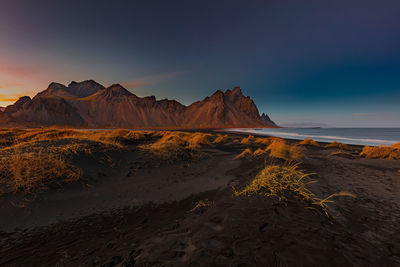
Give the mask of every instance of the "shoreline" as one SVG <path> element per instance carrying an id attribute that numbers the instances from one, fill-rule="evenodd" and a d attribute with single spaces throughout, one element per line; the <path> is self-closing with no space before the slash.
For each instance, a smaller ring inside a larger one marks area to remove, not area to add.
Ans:
<path id="1" fill-rule="evenodd" d="M 335 141 L 341 142 L 349 145 L 362 146 L 389 146 L 398 143 L 400 141 L 392 140 L 375 139 L 367 138 L 358 138 L 335 136 L 321 135 L 303 134 L 293 133 L 279 132 L 275 135 L 271 134 L 271 132 L 264 133 L 255 131 L 251 131 L 251 129 L 257 129 L 255 128 L 246 128 L 250 131 L 242 131 L 238 130 L 238 131 L 228 129 L 224 132 L 243 133 L 248 135 L 267 136 L 274 136 L 289 140 L 295 140 L 299 141 L 303 140 L 307 138 L 326 144 Z M 295 136 L 293 135 L 299 136 L 296 138 L 289 137 L 290 135 Z M 350 129 L 360 129 L 358 128 L 347 128 Z M 393 129 L 391 128 L 381 128 L 384 129 Z M 375 129 L 380 129 L 379 127 Z"/>

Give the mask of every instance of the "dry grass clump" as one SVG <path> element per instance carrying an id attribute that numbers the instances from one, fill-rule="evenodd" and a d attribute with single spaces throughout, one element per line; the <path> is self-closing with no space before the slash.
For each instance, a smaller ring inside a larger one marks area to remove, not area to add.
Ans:
<path id="1" fill-rule="evenodd" d="M 207 199 L 203 199 L 205 200 L 200 200 L 196 202 L 194 206 L 189 212 L 198 213 L 203 213 L 209 208 L 215 205 L 215 203 L 214 202 Z"/>
<path id="2" fill-rule="evenodd" d="M 250 135 L 247 137 L 242 138 L 241 143 L 242 144 L 248 145 L 253 144 L 251 143 L 255 141 L 255 137 L 251 135 Z"/>
<path id="3" fill-rule="evenodd" d="M 265 138 L 259 137 L 257 138 L 253 141 L 257 144 L 264 145 L 268 145 L 272 142 L 273 138 L 272 137 L 268 138 Z"/>
<path id="4" fill-rule="evenodd" d="M 303 157 L 303 153 L 300 147 L 296 145 L 289 145 L 282 139 L 274 139 L 271 143 L 265 150 L 270 152 L 270 157 L 283 159 L 288 160 L 295 160 L 299 161 Z"/>
<path id="5" fill-rule="evenodd" d="M 47 129 L 38 129 L 33 130 L 0 130 L 0 181 L 2 193 L 22 191 L 28 193 L 36 193 L 44 190 L 51 184 L 58 184 L 76 181 L 80 179 L 82 171 L 69 163 L 70 157 L 84 154 L 88 155 L 98 152 L 104 154 L 110 150 L 117 150 L 126 148 L 125 144 L 137 140 L 144 140 L 151 136 L 154 132 L 119 130 L 95 131 Z"/>
<path id="6" fill-rule="evenodd" d="M 294 160 L 299 161 L 303 158 L 304 154 L 300 147 L 296 145 L 290 145 L 289 148 L 288 152 L 288 157 L 290 160 Z"/>
<path id="7" fill-rule="evenodd" d="M 336 156 L 344 158 L 353 159 L 355 158 L 354 155 L 351 154 L 351 153 L 343 151 L 335 151 L 337 152 L 333 152 L 328 155 L 331 156 Z"/>
<path id="8" fill-rule="evenodd" d="M 61 139 L 74 137 L 77 138 L 86 134 L 82 131 L 72 130 L 50 130 L 46 129 L 48 130 L 24 130 L 16 131 L 14 135 L 9 135 L 8 137 L 12 140 L 14 144 L 17 144 L 25 142 L 29 142 L 44 141 Z"/>
<path id="9" fill-rule="evenodd" d="M 226 143 L 229 138 L 229 136 L 227 135 L 219 135 L 214 139 L 213 143 L 217 144 L 220 143 Z"/>
<path id="10" fill-rule="evenodd" d="M 210 145 L 210 140 L 212 136 L 213 135 L 209 134 L 197 132 L 198 133 L 188 134 L 183 138 L 188 142 L 188 148 L 193 149 L 191 150 L 196 150 L 200 149 L 202 145 Z"/>
<path id="11" fill-rule="evenodd" d="M 90 135 L 82 137 L 80 138 L 102 143 L 102 144 L 115 147 L 122 148 L 127 144 L 145 140 L 153 135 L 153 132 L 149 131 L 140 131 L 118 130 L 111 130 L 107 131 L 95 131 Z"/>
<path id="12" fill-rule="evenodd" d="M 360 155 L 365 157 L 368 158 L 372 158 L 377 159 L 375 158 L 388 159 L 400 159 L 400 143 L 396 143 L 396 144 L 389 146 L 377 146 L 379 147 L 364 146 L 360 154 Z"/>
<path id="13" fill-rule="evenodd" d="M 282 166 L 278 165 L 271 165 L 267 166 L 256 175 L 256 176 L 243 190 L 238 191 L 233 187 L 234 195 L 235 197 L 243 196 L 250 197 L 258 195 L 277 198 L 279 200 L 287 200 L 288 195 L 294 195 L 307 202 L 310 202 L 314 205 L 318 205 L 324 210 L 327 215 L 328 208 L 327 204 L 333 202 L 331 198 L 338 196 L 346 196 L 355 197 L 354 194 L 347 192 L 341 192 L 333 194 L 323 199 L 319 198 L 311 191 L 307 187 L 308 184 L 315 183 L 313 180 L 305 181 L 312 173 L 305 173 L 298 169 L 298 164 Z"/>
<path id="14" fill-rule="evenodd" d="M 191 159 L 196 156 L 203 145 L 210 145 L 210 140 L 212 135 L 203 133 L 194 133 L 178 132 L 173 131 L 169 132 L 164 132 L 162 137 L 155 142 L 150 144 L 140 146 L 141 149 L 151 152 L 154 155 L 164 160 L 184 160 Z"/>
<path id="15" fill-rule="evenodd" d="M 270 151 L 270 156 L 276 158 L 286 159 L 287 158 L 288 150 L 286 142 L 283 140 L 274 140 L 266 149 L 266 151 Z"/>
<path id="16" fill-rule="evenodd" d="M 250 148 L 247 148 L 234 158 L 237 159 L 243 158 L 248 156 L 257 157 L 266 156 L 269 152 L 269 156 L 273 158 L 278 158 L 286 160 L 291 160 L 300 161 L 304 155 L 302 150 L 299 146 L 295 145 L 291 145 L 287 144 L 285 140 L 280 138 L 271 138 L 270 144 L 264 149 L 259 148 L 253 152 Z"/>
<path id="17" fill-rule="evenodd" d="M 258 157 L 265 156 L 267 153 L 268 152 L 264 149 L 259 148 L 253 152 L 252 156 L 254 157 Z"/>
<path id="18" fill-rule="evenodd" d="M 242 151 L 239 155 L 238 155 L 233 159 L 238 159 L 243 158 L 247 156 L 252 156 L 253 154 L 252 150 L 250 148 L 246 148 L 246 149 Z"/>
<path id="19" fill-rule="evenodd" d="M 318 205 L 323 208 L 323 209 L 328 217 L 329 216 L 328 211 L 329 210 L 328 203 L 333 203 L 334 201 L 330 198 L 341 196 L 345 196 L 349 197 L 356 198 L 356 195 L 352 193 L 345 191 L 340 191 L 342 192 L 335 193 L 323 199 L 322 199 L 315 197 L 313 199 L 313 203 L 314 205 Z"/>
<path id="20" fill-rule="evenodd" d="M 24 153 L 18 151 L 6 157 L 0 158 L 0 175 L 1 193 L 17 192 L 21 191 L 25 193 L 37 193 L 47 189 L 50 184 L 60 184 L 73 182 L 79 180 L 81 177 L 81 170 L 69 164 L 62 156 L 42 153 Z"/>
<path id="21" fill-rule="evenodd" d="M 154 155 L 164 160 L 173 159 L 187 159 L 191 158 L 191 154 L 192 154 L 191 150 L 187 148 L 187 142 L 180 136 L 171 132 L 170 134 L 166 134 L 154 143 L 140 146 L 144 150 L 146 150 L 150 152 Z"/>
<path id="22" fill-rule="evenodd" d="M 82 153 L 87 154 L 91 154 L 94 152 L 105 152 L 109 150 L 118 150 L 126 148 L 126 145 L 141 142 L 145 140 L 151 139 L 154 132 L 148 131 L 111 130 L 101 131 L 65 130 L 48 130 L 23 130 L 12 132 L 0 132 L 0 154 L 9 153 L 16 149 L 24 150 L 26 152 L 38 152 L 38 151 L 55 153 L 78 154 Z"/>
<path id="23" fill-rule="evenodd" d="M 325 147 L 328 148 L 337 148 L 341 150 L 353 151 L 352 150 L 352 149 L 349 145 L 341 143 L 342 142 L 340 142 L 335 141 L 331 143 L 326 145 Z"/>
<path id="24" fill-rule="evenodd" d="M 312 192 L 306 188 L 307 182 L 304 181 L 305 178 L 311 175 L 299 170 L 297 165 L 280 166 L 278 165 L 271 165 L 266 167 L 257 174 L 250 184 L 245 187 L 242 191 L 237 191 L 234 188 L 234 196 L 248 196 L 261 195 L 271 197 L 276 197 L 281 200 L 286 198 L 287 192 L 291 192 L 296 194 L 307 200 L 311 200 L 314 196 Z"/>
<path id="25" fill-rule="evenodd" d="M 42 191 L 52 184 L 58 184 L 76 181 L 80 179 L 82 171 L 69 163 L 73 156 L 85 154 L 88 155 L 98 152 L 106 156 L 108 151 L 124 149 L 128 148 L 127 144 L 151 140 L 154 132 L 148 131 L 110 130 L 103 131 L 97 130 L 96 131 L 48 129 L 22 130 L 18 129 L 4 129 L 0 131 L 0 193 L 15 192 L 20 191 L 28 193 L 34 193 Z M 197 136 L 192 136 L 193 141 L 187 141 L 191 145 L 195 145 L 199 143 L 206 143 L 204 139 Z"/>
<path id="26" fill-rule="evenodd" d="M 317 141 L 307 138 L 303 140 L 298 143 L 298 145 L 307 146 L 312 146 L 319 147 L 319 143 Z"/>
<path id="27" fill-rule="evenodd" d="M 125 141 L 143 140 L 155 133 L 151 131 L 140 131 L 118 130 L 107 130 L 103 131 L 99 130 L 95 131 L 73 130 L 52 130 L 46 129 L 44 130 L 23 130 L 12 132 L 0 132 L 0 140 L 10 142 L 13 144 L 18 144 L 26 142 L 32 142 L 45 141 L 69 139 L 82 140 L 87 140 L 113 146 L 123 147 Z"/>

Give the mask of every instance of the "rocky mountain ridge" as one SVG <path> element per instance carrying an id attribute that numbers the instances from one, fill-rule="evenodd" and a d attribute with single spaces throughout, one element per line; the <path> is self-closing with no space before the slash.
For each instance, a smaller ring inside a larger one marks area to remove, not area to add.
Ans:
<path id="1" fill-rule="evenodd" d="M 256 105 L 250 97 L 245 97 L 239 87 L 224 92 L 219 90 L 212 95 L 194 103 L 188 106 L 183 105 L 177 101 L 168 99 L 158 100 L 153 96 L 145 97 L 139 97 L 129 91 L 119 84 L 113 84 L 107 88 L 92 80 L 80 82 L 72 82 L 67 86 L 57 83 L 51 83 L 46 90 L 39 93 L 32 99 L 28 96 L 22 97 L 12 105 L 6 107 L 0 117 L 0 124 L 4 126 L 9 124 L 30 127 L 64 126 L 96 128 L 105 127 L 116 127 L 127 128 L 150 127 L 205 128 L 244 127 L 272 127 L 276 126 L 264 112 L 261 117 Z"/>

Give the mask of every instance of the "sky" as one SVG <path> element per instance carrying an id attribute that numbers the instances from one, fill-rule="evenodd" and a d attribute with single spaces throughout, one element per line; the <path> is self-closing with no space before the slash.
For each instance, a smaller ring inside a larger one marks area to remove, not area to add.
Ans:
<path id="1" fill-rule="evenodd" d="M 240 86 L 243 92 L 254 100 L 260 111 L 266 113 L 279 124 L 299 122 L 316 122 L 338 127 L 400 127 L 400 0 L 350 0 L 320 1 L 253 0 L 239 1 L 232 0 L 132 1 L 92 1 L 2 0 L 0 6 L 0 106 L 11 104 L 19 97 L 25 95 L 33 96 L 47 87 L 52 81 L 68 84 L 72 81 L 92 79 L 106 86 L 119 82 L 138 96 L 155 95 L 157 99 L 168 98 L 177 100 L 186 105 L 203 98 L 219 89 L 224 90 Z"/>

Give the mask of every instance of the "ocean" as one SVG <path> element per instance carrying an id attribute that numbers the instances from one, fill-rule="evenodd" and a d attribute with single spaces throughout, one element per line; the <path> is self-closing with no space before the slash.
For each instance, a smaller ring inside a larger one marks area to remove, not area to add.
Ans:
<path id="1" fill-rule="evenodd" d="M 258 135 L 274 136 L 291 139 L 301 140 L 308 138 L 321 142 L 329 142 L 336 141 L 348 144 L 377 146 L 380 145 L 391 145 L 400 141 L 400 128 L 237 128 L 233 129 L 225 129 L 228 131 L 240 132 Z"/>

